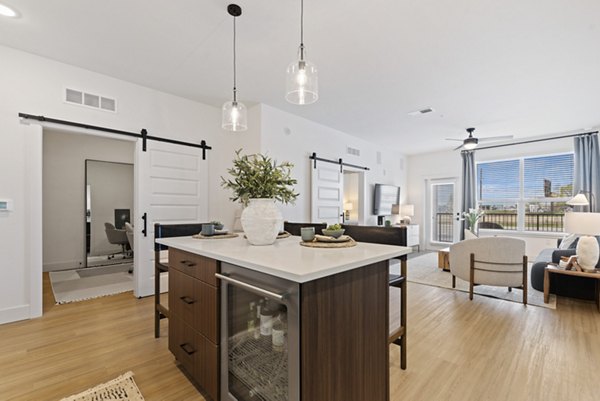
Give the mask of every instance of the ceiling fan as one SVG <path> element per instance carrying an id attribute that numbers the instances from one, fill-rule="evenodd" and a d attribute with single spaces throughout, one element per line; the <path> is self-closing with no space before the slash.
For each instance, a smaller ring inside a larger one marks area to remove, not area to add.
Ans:
<path id="1" fill-rule="evenodd" d="M 473 133 L 475 130 L 475 128 L 467 128 L 466 130 L 469 134 L 467 138 L 464 139 L 446 138 L 446 140 L 455 141 L 459 141 L 464 142 L 453 150 L 457 150 L 462 148 L 466 150 L 471 150 L 477 147 L 477 146 L 480 141 L 497 141 L 505 139 L 512 139 L 514 135 L 506 135 L 502 136 L 490 137 L 479 138 L 473 137 Z"/>

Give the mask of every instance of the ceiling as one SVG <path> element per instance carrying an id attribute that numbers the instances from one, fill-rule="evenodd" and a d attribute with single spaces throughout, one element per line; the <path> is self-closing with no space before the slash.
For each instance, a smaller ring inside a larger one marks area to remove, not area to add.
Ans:
<path id="1" fill-rule="evenodd" d="M 299 42 L 299 0 L 240 0 L 244 14 L 237 20 L 238 40 L 238 77 L 239 99 L 249 105 L 261 102 L 373 142 L 411 154 L 456 147 L 444 137 L 466 137 L 464 128 L 474 126 L 479 137 L 512 134 L 519 138 L 578 130 L 600 125 L 600 1 L 594 0 L 394 0 L 305 0 L 305 42 L 308 58 L 319 67 L 320 99 L 314 104 L 299 107 L 284 101 L 285 68 L 295 59 Z M 18 49 L 219 107 L 232 96 L 232 19 L 226 12 L 226 0 L 52 0 L 0 0 L 19 9 L 21 19 L 0 18 L 0 43 Z M 410 117 L 409 112 L 428 107 L 435 108 L 435 113 Z"/>

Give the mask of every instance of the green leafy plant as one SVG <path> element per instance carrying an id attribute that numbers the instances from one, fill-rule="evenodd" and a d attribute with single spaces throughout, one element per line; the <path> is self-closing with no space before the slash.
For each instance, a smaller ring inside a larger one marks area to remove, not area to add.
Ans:
<path id="1" fill-rule="evenodd" d="M 233 177 L 230 179 L 221 178 L 221 185 L 233 191 L 234 196 L 230 198 L 233 201 L 239 201 L 246 206 L 251 198 L 267 198 L 274 199 L 283 203 L 293 203 L 299 194 L 294 192 L 293 185 L 297 184 L 297 180 L 291 177 L 291 170 L 294 166 L 291 162 L 284 162 L 279 164 L 271 158 L 263 154 L 241 155 L 242 148 L 235 152 L 236 156 L 233 162 L 233 167 L 227 171 Z"/>
<path id="2" fill-rule="evenodd" d="M 464 219 L 467 223 L 468 228 L 471 232 L 475 233 L 475 227 L 478 221 L 485 213 L 483 210 L 481 210 L 470 208 L 468 212 L 463 212 L 462 215 Z"/>
<path id="3" fill-rule="evenodd" d="M 210 221 L 209 224 L 214 224 L 212 225 L 219 226 L 223 224 L 219 221 L 213 220 L 215 221 Z"/>
<path id="4" fill-rule="evenodd" d="M 327 230 L 338 230 L 342 229 L 342 227 L 339 223 L 335 223 L 337 224 L 329 225 L 327 228 Z"/>

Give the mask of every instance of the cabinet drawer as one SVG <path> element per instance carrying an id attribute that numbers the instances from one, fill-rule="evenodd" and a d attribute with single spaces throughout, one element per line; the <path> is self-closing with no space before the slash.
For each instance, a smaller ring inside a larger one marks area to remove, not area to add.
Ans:
<path id="1" fill-rule="evenodd" d="M 169 320 L 169 348 L 181 365 L 197 384 L 204 389 L 209 396 L 214 400 L 218 400 L 219 379 L 218 370 L 218 363 L 219 347 L 213 344 L 199 333 L 176 316 L 172 316 Z"/>
<path id="2" fill-rule="evenodd" d="M 176 316 L 181 319 L 193 328 L 205 336 L 215 344 L 219 344 L 218 327 L 219 323 L 218 304 L 219 289 L 211 286 L 176 269 L 172 269 L 169 273 L 169 307 L 172 315 Z"/>
<path id="3" fill-rule="evenodd" d="M 217 281 L 215 274 L 217 271 L 217 261 L 209 258 L 172 248 L 169 248 L 169 268 L 173 268 L 199 279 L 210 285 L 217 286 Z"/>

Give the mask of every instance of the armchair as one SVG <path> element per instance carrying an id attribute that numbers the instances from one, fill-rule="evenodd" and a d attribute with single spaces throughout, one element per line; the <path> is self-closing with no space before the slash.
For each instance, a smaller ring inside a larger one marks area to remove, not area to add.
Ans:
<path id="1" fill-rule="evenodd" d="M 527 257 L 525 253 L 525 241 L 519 239 L 504 237 L 489 237 L 465 240 L 450 246 L 449 259 L 453 288 L 455 287 L 456 277 L 469 282 L 469 298 L 473 300 L 473 287 L 478 284 L 497 286 L 507 286 L 510 292 L 513 288 L 523 288 L 523 304 L 527 305 Z"/>
<path id="2" fill-rule="evenodd" d="M 126 230 L 122 229 L 116 229 L 114 225 L 105 221 L 105 231 L 109 244 L 120 245 L 122 249 L 121 252 L 117 252 L 110 255 L 114 258 L 115 255 L 121 253 L 126 256 L 127 251 L 126 247 L 128 243 L 127 235 L 126 234 Z"/>

